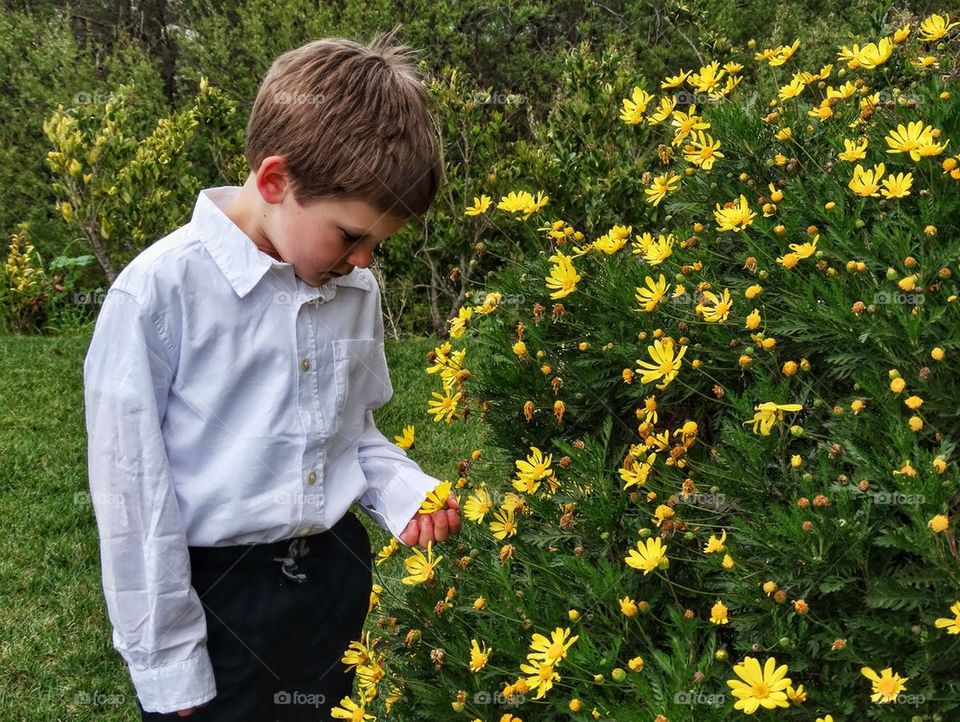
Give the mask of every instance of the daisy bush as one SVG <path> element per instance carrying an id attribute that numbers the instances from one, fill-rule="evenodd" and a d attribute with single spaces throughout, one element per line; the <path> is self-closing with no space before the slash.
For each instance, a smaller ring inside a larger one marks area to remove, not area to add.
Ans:
<path id="1" fill-rule="evenodd" d="M 370 630 L 343 658 L 358 669 L 358 691 L 335 712 L 341 719 L 712 721 L 752 716 L 790 720 L 949 720 L 960 715 L 960 568 L 956 540 L 960 323 L 956 277 L 960 270 L 960 100 L 957 22 L 941 12 L 839 46 L 832 63 L 807 65 L 801 39 L 754 47 L 655 79 L 642 77 L 604 109 L 612 138 L 628 131 L 647 152 L 632 174 L 634 203 L 612 208 L 571 194 L 561 172 L 554 187 L 522 183 L 465 196 L 463 223 L 478 224 L 489 252 L 518 258 L 472 293 L 431 355 L 424 376 L 435 384 L 424 404 L 434 422 L 450 425 L 478 413 L 489 423 L 492 445 L 465 453 L 421 510 L 429 512 L 456 490 L 465 524 L 460 537 L 424 551 L 389 545 L 379 552 Z M 576 144 L 577 126 L 558 124 L 551 142 Z M 604 188 L 604 179 L 575 178 L 573 186 Z M 556 198 L 593 211 L 571 216 Z"/>

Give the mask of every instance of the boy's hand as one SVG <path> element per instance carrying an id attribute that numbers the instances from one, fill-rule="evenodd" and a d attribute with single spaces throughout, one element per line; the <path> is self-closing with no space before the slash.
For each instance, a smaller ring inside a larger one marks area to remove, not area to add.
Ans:
<path id="1" fill-rule="evenodd" d="M 429 541 L 440 542 L 446 540 L 449 536 L 459 534 L 461 523 L 459 513 L 459 506 L 455 494 L 451 492 L 447 499 L 447 508 L 427 514 L 416 513 L 400 535 L 399 539 L 408 546 L 412 546 L 418 543 L 422 548 L 427 548 Z"/>

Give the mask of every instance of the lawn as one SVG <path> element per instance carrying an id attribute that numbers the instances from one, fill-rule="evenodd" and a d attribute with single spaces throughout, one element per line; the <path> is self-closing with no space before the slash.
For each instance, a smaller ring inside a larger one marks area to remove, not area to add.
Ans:
<path id="1" fill-rule="evenodd" d="M 32 337 L 0 336 L 0 517 L 5 521 L 0 537 L 0 585 L 4 590 L 4 602 L 0 608 L 0 704 L 4 719 L 49 722 L 57 720 L 116 722 L 138 719 L 134 692 L 121 657 L 114 651 L 102 593 L 95 519 L 87 498 L 86 453 L 81 369 L 90 337 Z M 375 415 L 380 429 L 390 439 L 407 423 L 416 424 L 417 444 L 410 453 L 430 475 L 455 480 L 457 460 L 483 444 L 484 426 L 478 418 L 441 428 L 426 414 L 426 399 L 439 385 L 434 377 L 425 375 L 425 355 L 434 345 L 432 338 L 415 338 L 387 344 L 395 397 Z M 374 551 L 388 541 L 387 534 L 354 508 L 371 533 Z M 375 581 L 389 588 L 396 586 L 399 580 L 379 578 L 375 567 Z"/>

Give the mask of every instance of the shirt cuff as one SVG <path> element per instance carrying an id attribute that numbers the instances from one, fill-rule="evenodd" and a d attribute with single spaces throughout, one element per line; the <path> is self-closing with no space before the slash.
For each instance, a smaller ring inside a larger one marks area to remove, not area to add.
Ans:
<path id="1" fill-rule="evenodd" d="M 197 706 L 216 697 L 216 689 L 213 670 L 208 651 L 205 649 L 180 662 L 147 669 L 139 669 L 129 668 L 132 681 L 143 709 L 148 712 L 170 713 Z"/>
<path id="2" fill-rule="evenodd" d="M 384 487 L 378 490 L 369 492 L 366 498 L 361 499 L 360 506 L 378 525 L 387 530 L 402 544 L 407 545 L 400 539 L 400 535 L 421 506 L 426 497 L 441 481 L 418 469 L 405 466 L 395 465 L 396 473 Z"/>

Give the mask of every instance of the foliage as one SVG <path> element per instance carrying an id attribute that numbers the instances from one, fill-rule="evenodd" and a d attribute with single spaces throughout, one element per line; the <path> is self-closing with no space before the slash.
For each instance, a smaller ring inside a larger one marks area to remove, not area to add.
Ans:
<path id="1" fill-rule="evenodd" d="M 344 658 L 359 668 L 358 702 L 368 713 L 412 719 L 518 720 L 729 720 L 741 714 L 730 681 L 749 678 L 747 657 L 787 666 L 790 685 L 763 698 L 784 708 L 757 714 L 786 720 L 952 718 L 958 710 L 958 565 L 956 523 L 960 499 L 956 446 L 960 340 L 956 280 L 960 241 L 960 115 L 956 28 L 941 35 L 933 18 L 845 41 L 828 67 L 809 63 L 804 42 L 762 45 L 708 59 L 674 90 L 642 80 L 619 107 L 624 123 L 584 120 L 571 107 L 529 157 L 563 158 L 563 146 L 591 132 L 585 170 L 609 175 L 590 179 L 555 171 L 546 209 L 518 193 L 464 223 L 502 225 L 526 253 L 513 256 L 451 321 L 450 338 L 433 351 L 427 371 L 441 382 L 428 407 L 436 421 L 450 423 L 479 412 L 489 424 L 494 448 L 478 449 L 450 470 L 465 519 L 460 539 L 424 552 L 385 546 L 377 560 L 381 575 L 408 584 L 401 598 L 377 591 L 371 601 L 371 630 Z M 635 200 L 618 206 L 593 200 L 614 173 L 596 148 L 621 147 L 624 129 L 673 153 L 647 154 L 614 198 Z M 567 639 L 546 670 L 535 634 Z M 661 103 L 695 95 L 697 110 L 680 101 L 663 122 L 650 123 Z M 866 669 L 896 673 L 877 699 Z M 588 99 L 615 80 L 614 65 L 581 94 Z M 618 103 L 599 103 L 615 119 Z"/>
<path id="2" fill-rule="evenodd" d="M 122 86 L 103 102 L 81 109 L 64 109 L 62 105 L 44 124 L 44 130 L 54 149 L 47 154 L 48 165 L 57 179 L 52 186 L 58 198 L 57 208 L 67 223 L 78 228 L 111 283 L 120 268 L 142 250 L 144 244 L 168 232 L 183 222 L 182 210 L 194 200 L 204 182 L 193 173 L 188 147 L 203 130 L 206 143 L 215 149 L 235 107 L 203 79 L 194 104 L 188 109 L 160 119 L 151 133 L 143 138 L 136 137 L 130 130 L 128 107 L 136 92 L 133 86 Z"/>

